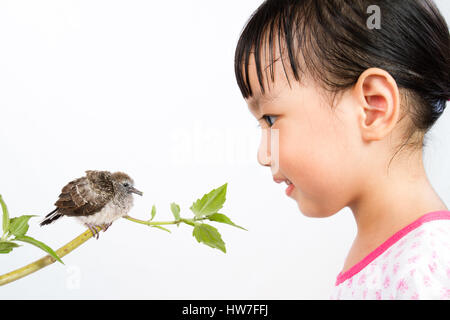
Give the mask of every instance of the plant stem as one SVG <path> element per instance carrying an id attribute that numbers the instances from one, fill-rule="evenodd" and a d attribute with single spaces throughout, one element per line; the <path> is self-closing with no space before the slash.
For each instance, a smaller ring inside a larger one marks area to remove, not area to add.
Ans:
<path id="1" fill-rule="evenodd" d="M 182 221 L 177 220 L 171 221 L 154 221 L 156 222 L 150 221 L 142 220 L 130 217 L 131 216 L 124 216 L 124 218 L 133 222 L 150 226 L 161 225 L 168 225 L 180 223 Z"/>
<path id="2" fill-rule="evenodd" d="M 19 279 L 37 271 L 55 262 L 56 260 L 48 254 L 42 258 L 31 263 L 23 267 L 0 276 L 0 286 L 1 286 Z M 93 236 L 91 230 L 86 230 L 86 231 L 62 247 L 55 251 L 60 258 L 66 255 L 87 241 Z M 178 224 L 182 222 L 194 226 L 197 221 L 208 219 L 206 217 L 189 219 L 180 218 L 179 220 L 167 221 L 147 221 L 125 216 L 125 218 L 133 222 L 151 226 L 167 225 Z M 100 227 L 96 227 L 98 232 L 102 230 Z"/>
<path id="3" fill-rule="evenodd" d="M 180 218 L 179 220 L 165 221 L 158 221 L 142 220 L 130 217 L 131 216 L 124 216 L 124 218 L 133 222 L 150 226 L 169 225 L 182 223 L 181 222 L 194 226 L 196 221 L 199 221 L 207 219 L 207 217 L 199 218 L 188 219 Z"/>
<path id="4" fill-rule="evenodd" d="M 0 276 L 0 286 L 14 281 L 26 276 L 43 268 L 57 261 L 49 255 L 47 255 L 42 258 L 31 263 L 23 267 Z M 84 243 L 92 237 L 92 233 L 90 230 L 86 230 L 86 231 L 56 251 L 57 254 L 60 258 L 66 255 Z M 102 228 L 97 228 L 98 233 Z"/>

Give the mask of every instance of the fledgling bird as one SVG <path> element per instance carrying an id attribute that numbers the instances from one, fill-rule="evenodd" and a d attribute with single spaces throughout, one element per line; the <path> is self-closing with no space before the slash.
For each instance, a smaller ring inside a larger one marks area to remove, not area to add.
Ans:
<path id="1" fill-rule="evenodd" d="M 98 239 L 99 235 L 96 227 L 100 227 L 104 232 L 117 219 L 126 215 L 133 206 L 133 193 L 142 196 L 143 193 L 134 187 L 134 181 L 126 174 L 122 172 L 116 172 L 87 170 L 85 176 L 74 180 L 70 182 L 63 187 L 58 199 L 55 203 L 56 208 L 46 216 L 44 220 L 40 223 L 41 226 L 49 224 L 63 216 L 70 216 L 75 217 L 90 229 L 94 236 Z"/>

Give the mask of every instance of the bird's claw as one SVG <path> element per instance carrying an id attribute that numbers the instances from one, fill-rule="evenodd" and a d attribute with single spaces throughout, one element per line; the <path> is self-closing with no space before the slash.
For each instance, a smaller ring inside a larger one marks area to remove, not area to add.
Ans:
<path id="1" fill-rule="evenodd" d="M 110 227 L 112 223 L 106 223 L 108 224 L 96 225 L 90 224 L 86 224 L 86 225 L 92 233 L 92 236 L 96 238 L 98 241 L 99 237 L 99 230 L 96 228 L 102 228 L 100 229 L 104 232 Z"/>
<path id="2" fill-rule="evenodd" d="M 86 225 L 92 233 L 92 236 L 96 238 L 98 241 L 99 237 L 99 231 L 97 230 L 97 226 L 95 225 L 90 224 L 86 224 Z"/>

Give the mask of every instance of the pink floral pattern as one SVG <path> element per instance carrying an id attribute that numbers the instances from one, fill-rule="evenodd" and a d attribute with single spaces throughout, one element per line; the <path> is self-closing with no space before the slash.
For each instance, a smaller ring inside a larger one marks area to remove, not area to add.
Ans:
<path id="1" fill-rule="evenodd" d="M 450 300 L 450 211 L 437 211 L 425 215 L 410 225 L 401 230 L 364 259 L 347 271 L 339 274 L 330 299 L 410 299 L 414 300 L 421 299 L 441 299 Z"/>

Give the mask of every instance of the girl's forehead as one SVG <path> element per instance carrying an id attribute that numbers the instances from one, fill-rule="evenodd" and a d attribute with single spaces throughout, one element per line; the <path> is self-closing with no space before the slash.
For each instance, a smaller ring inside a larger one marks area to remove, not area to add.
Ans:
<path id="1" fill-rule="evenodd" d="M 249 61 L 247 69 L 249 84 L 252 90 L 252 95 L 246 98 L 246 100 L 249 105 L 259 105 L 271 101 L 283 90 L 288 87 L 291 87 L 296 80 L 289 80 L 292 76 L 291 71 L 283 65 L 289 63 L 279 56 L 274 58 L 273 60 L 268 57 L 259 61 L 261 72 L 258 77 L 258 64 L 256 63 L 255 54 L 250 54 Z"/>

